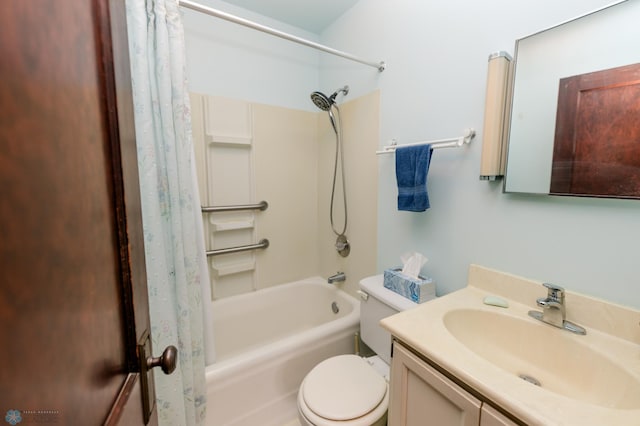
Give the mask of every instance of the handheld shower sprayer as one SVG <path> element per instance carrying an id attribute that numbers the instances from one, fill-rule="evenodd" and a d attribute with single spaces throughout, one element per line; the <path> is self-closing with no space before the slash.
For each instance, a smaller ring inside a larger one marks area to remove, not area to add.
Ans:
<path id="1" fill-rule="evenodd" d="M 349 86 L 345 84 L 345 86 L 336 90 L 331 96 L 327 97 L 324 93 L 317 91 L 312 92 L 310 96 L 312 101 L 321 110 L 329 112 L 332 106 L 335 105 L 335 100 L 337 95 L 341 93 L 346 96 L 349 92 Z"/>
<path id="2" fill-rule="evenodd" d="M 336 90 L 331 96 L 327 96 L 321 92 L 317 91 L 312 92 L 310 96 L 312 101 L 320 110 L 328 112 L 330 121 L 336 136 L 336 150 L 330 206 L 330 220 L 333 232 L 337 235 L 337 239 L 335 247 L 339 254 L 344 257 L 348 256 L 350 251 L 350 245 L 345 234 L 347 226 L 347 206 L 345 176 L 342 142 L 342 133 L 339 107 L 336 104 L 336 97 L 340 94 L 347 95 L 350 87 L 346 85 Z M 339 163 L 342 177 L 342 187 L 344 211 L 344 221 L 342 231 L 337 230 L 334 224 L 333 216 L 334 204 L 334 198 L 336 191 L 338 167 Z"/>
<path id="3" fill-rule="evenodd" d="M 332 107 L 336 106 L 335 98 L 341 93 L 345 96 L 349 93 L 349 87 L 350 86 L 346 85 L 341 88 L 337 89 L 333 94 L 327 97 L 324 93 L 317 91 L 311 93 L 310 97 L 314 104 L 320 109 L 324 111 L 328 112 L 329 118 L 332 126 L 337 135 L 339 129 L 337 128 L 336 119 L 332 110 Z"/>

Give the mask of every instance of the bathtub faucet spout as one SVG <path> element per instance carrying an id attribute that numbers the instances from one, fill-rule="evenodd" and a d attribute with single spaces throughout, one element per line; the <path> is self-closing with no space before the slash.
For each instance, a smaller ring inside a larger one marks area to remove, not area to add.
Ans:
<path id="1" fill-rule="evenodd" d="M 339 272 L 334 275 L 330 276 L 327 281 L 329 284 L 333 284 L 337 282 L 340 282 L 345 281 L 346 277 L 346 276 L 344 272 Z"/>

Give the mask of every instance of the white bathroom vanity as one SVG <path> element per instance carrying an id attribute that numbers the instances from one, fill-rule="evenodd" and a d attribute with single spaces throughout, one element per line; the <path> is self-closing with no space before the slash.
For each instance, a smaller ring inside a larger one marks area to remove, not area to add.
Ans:
<path id="1" fill-rule="evenodd" d="M 390 424 L 395 426 L 434 425 L 496 426 L 501 425 L 640 425 L 640 311 L 562 290 L 561 302 L 551 302 L 541 283 L 471 264 L 467 287 L 383 320 L 381 324 L 393 334 L 394 342 L 391 375 Z M 529 311 L 543 313 L 548 322 L 554 314 L 561 312 L 566 320 L 585 329 L 587 334 L 579 334 L 532 317 Z"/>

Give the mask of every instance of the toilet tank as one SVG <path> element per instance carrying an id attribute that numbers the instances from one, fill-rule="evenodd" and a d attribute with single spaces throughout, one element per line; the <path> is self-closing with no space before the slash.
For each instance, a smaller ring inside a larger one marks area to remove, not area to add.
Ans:
<path id="1" fill-rule="evenodd" d="M 382 328 L 379 324 L 380 320 L 393 314 L 418 306 L 416 303 L 388 289 L 383 286 L 383 275 L 378 275 L 365 278 L 360 281 L 361 296 L 360 305 L 360 332 L 363 342 L 368 346 L 381 358 L 388 364 L 390 363 L 391 353 L 391 336 L 389 332 Z"/>

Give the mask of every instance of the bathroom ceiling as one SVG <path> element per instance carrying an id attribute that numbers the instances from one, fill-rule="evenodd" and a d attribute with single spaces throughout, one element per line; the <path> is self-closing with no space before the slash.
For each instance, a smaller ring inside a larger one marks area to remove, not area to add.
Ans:
<path id="1" fill-rule="evenodd" d="M 225 0 L 226 3 L 232 4 L 269 17 L 314 33 L 318 34 L 359 1 L 360 0 Z"/>

